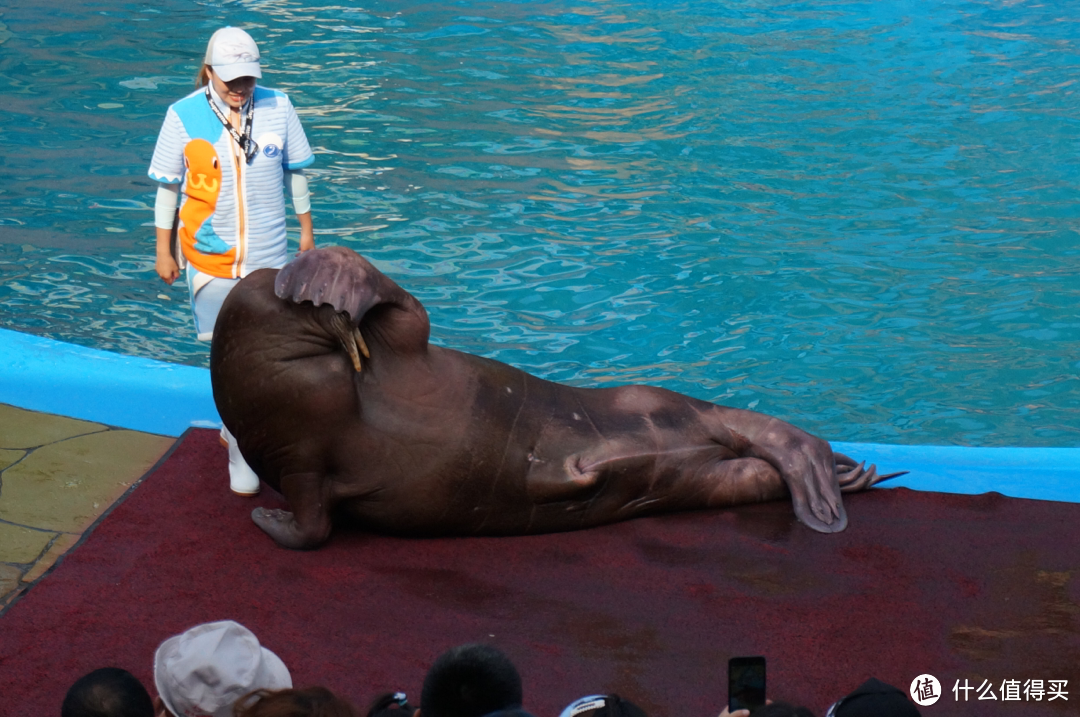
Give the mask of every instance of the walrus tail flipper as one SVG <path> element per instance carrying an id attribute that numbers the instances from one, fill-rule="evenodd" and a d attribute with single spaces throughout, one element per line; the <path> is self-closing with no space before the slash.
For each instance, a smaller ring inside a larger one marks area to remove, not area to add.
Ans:
<path id="1" fill-rule="evenodd" d="M 865 468 L 865 461 L 856 464 L 854 460 L 842 453 L 834 452 L 836 467 L 836 473 L 842 493 L 848 493 L 864 491 L 882 482 L 907 474 L 909 471 L 901 471 L 883 475 L 878 473 L 875 465 L 871 464 L 869 468 Z"/>

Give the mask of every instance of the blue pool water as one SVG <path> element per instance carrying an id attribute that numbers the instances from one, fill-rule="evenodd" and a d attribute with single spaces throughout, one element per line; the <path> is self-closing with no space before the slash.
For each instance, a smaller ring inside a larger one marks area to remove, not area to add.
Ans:
<path id="1" fill-rule="evenodd" d="M 127 3 L 44 0 L 0 13 L 0 327 L 144 357 L 205 366 L 208 347 L 194 340 L 184 286 L 165 287 L 153 272 L 149 158 L 167 104 L 188 92 L 209 33 L 226 22 L 249 28 L 264 52 L 265 84 L 285 90 L 297 105 L 318 159 L 311 171 L 317 241 L 360 250 L 427 305 L 437 343 L 504 360 L 546 377 L 585 386 L 646 381 L 713 401 L 772 413 L 832 440 L 913 444 L 1078 446 L 1080 299 L 1077 196 L 1080 117 L 1076 8 L 1072 3 L 603 1 L 318 4 L 307 0 Z"/>

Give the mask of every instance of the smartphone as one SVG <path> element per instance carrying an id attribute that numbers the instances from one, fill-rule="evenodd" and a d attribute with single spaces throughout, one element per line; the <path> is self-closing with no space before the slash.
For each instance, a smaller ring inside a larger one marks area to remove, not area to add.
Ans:
<path id="1" fill-rule="evenodd" d="M 763 656 L 752 656 L 750 657 L 735 657 L 730 659 L 728 665 L 728 703 L 729 711 L 733 712 L 739 709 L 753 709 L 765 705 L 766 693 L 766 662 Z"/>

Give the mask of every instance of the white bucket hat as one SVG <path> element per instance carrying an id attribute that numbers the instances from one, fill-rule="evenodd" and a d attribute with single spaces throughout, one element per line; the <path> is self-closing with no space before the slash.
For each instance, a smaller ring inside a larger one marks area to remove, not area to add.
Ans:
<path id="1" fill-rule="evenodd" d="M 228 82 L 239 77 L 249 76 L 261 78 L 260 57 L 257 45 L 248 33 L 239 28 L 229 26 L 217 30 L 212 36 L 208 44 L 204 62 L 212 67 L 216 75 L 224 81 Z"/>
<path id="2" fill-rule="evenodd" d="M 178 717 L 231 717 L 233 705 L 246 694 L 257 689 L 279 690 L 293 687 L 291 677 L 284 663 L 272 652 L 262 647 L 253 633 L 233 620 L 198 625 L 181 634 L 165 640 L 156 651 L 154 662 L 154 681 L 158 693 L 167 708 Z"/>

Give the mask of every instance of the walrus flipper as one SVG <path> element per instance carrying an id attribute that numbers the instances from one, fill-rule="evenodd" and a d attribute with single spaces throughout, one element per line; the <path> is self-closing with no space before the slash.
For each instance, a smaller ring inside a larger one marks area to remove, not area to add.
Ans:
<path id="1" fill-rule="evenodd" d="M 882 482 L 907 474 L 909 471 L 901 471 L 882 475 L 877 473 L 876 466 L 872 464 L 866 469 L 865 461 L 857 463 L 851 458 L 839 452 L 834 452 L 836 468 L 836 473 L 842 493 L 860 492 L 869 489 Z"/>
<path id="2" fill-rule="evenodd" d="M 288 299 L 296 303 L 311 302 L 316 306 L 331 305 L 337 312 L 346 313 L 357 324 L 369 308 L 380 302 L 380 279 L 389 280 L 360 255 L 340 247 L 331 247 L 302 253 L 280 271 L 275 281 L 275 293 L 279 298 Z"/>
<path id="3" fill-rule="evenodd" d="M 331 532 L 332 524 L 330 511 L 332 503 L 329 499 L 330 485 L 323 475 L 308 472 L 285 475 L 280 480 L 281 491 L 293 510 L 255 508 L 251 515 L 253 521 L 282 547 L 297 550 L 313 549 L 324 543 Z"/>
<path id="4" fill-rule="evenodd" d="M 365 317 L 376 306 L 385 305 L 398 310 L 378 317 L 381 327 L 387 330 L 382 333 L 397 344 L 397 349 L 426 347 L 430 329 L 428 315 L 420 302 L 357 253 L 342 247 L 329 247 L 305 251 L 278 272 L 273 289 L 277 297 L 299 304 L 309 302 L 317 306 L 330 305 L 337 313 L 347 315 L 355 327 L 359 328 Z M 359 331 L 344 332 L 339 324 L 329 327 L 341 341 L 359 371 L 359 354 L 369 358 L 370 352 L 364 337 Z"/>

